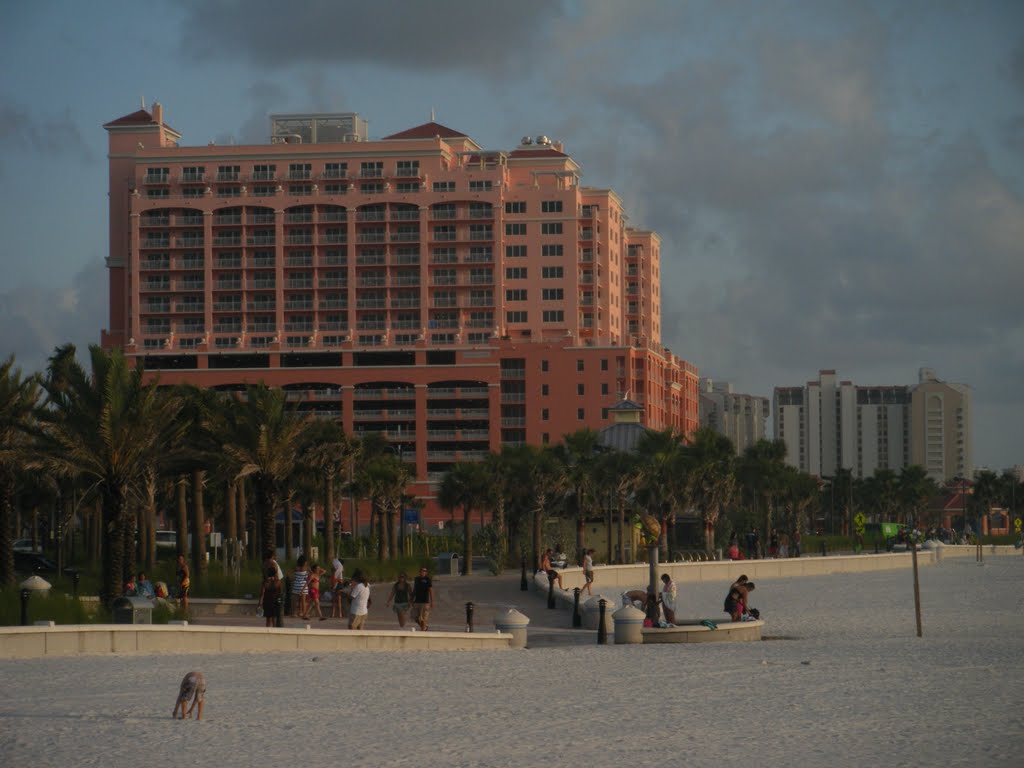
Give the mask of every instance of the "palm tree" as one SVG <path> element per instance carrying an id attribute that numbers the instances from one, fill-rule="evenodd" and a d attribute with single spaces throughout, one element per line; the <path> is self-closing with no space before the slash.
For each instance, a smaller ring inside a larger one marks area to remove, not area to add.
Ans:
<path id="1" fill-rule="evenodd" d="M 465 575 L 471 575 L 473 551 L 471 519 L 472 510 L 477 507 L 482 507 L 486 500 L 489 482 L 488 469 L 480 462 L 458 462 L 446 473 L 438 492 L 438 501 L 442 507 L 454 510 L 457 506 L 463 509 L 463 523 L 464 545 L 463 558 Z"/>
<path id="2" fill-rule="evenodd" d="M 737 465 L 737 475 L 740 483 L 749 496 L 755 508 L 762 503 L 763 541 L 767 539 L 773 526 L 773 511 L 775 497 L 779 489 L 786 453 L 785 441 L 779 439 L 771 441 L 762 438 L 745 450 Z"/>
<path id="3" fill-rule="evenodd" d="M 787 518 L 783 524 L 784 531 L 803 530 L 805 521 L 804 517 L 807 510 L 819 496 L 819 483 L 818 478 L 788 465 L 783 468 L 780 478 L 779 488 L 784 508 L 787 513 Z"/>
<path id="4" fill-rule="evenodd" d="M 546 446 L 519 445 L 510 448 L 502 454 L 508 457 L 510 469 L 510 484 L 520 506 L 527 514 L 531 525 L 533 570 L 539 569 L 541 547 L 542 525 L 552 503 L 561 497 L 566 487 L 566 480 L 562 466 L 552 449 Z"/>
<path id="5" fill-rule="evenodd" d="M 248 386 L 242 397 L 236 397 L 236 406 L 225 411 L 225 421 L 220 423 L 223 431 L 218 433 L 225 456 L 234 463 L 236 479 L 252 478 L 255 495 L 254 504 L 261 526 L 262 542 L 264 549 L 276 549 L 276 514 L 288 497 L 286 485 L 294 472 L 305 434 L 312 421 L 313 416 L 303 415 L 289 405 L 285 391 L 260 384 Z M 286 525 L 290 526 L 291 508 L 286 511 Z"/>
<path id="6" fill-rule="evenodd" d="M 317 420 L 312 426 L 302 457 L 302 463 L 311 469 L 319 479 L 322 490 L 322 505 L 324 510 L 325 530 L 324 543 L 327 557 L 334 557 L 336 550 L 333 520 L 336 506 L 335 494 L 339 484 L 339 479 L 350 462 L 356 449 L 354 442 L 346 436 L 340 424 L 334 421 Z"/>
<path id="7" fill-rule="evenodd" d="M 122 352 L 116 349 L 108 352 L 95 345 L 90 347 L 91 374 L 87 374 L 74 359 L 74 347 L 70 345 L 58 349 L 51 361 L 46 386 L 49 408 L 41 438 L 44 466 L 58 476 L 86 478 L 102 499 L 103 530 L 105 534 L 100 598 L 107 605 L 119 592 L 126 576 L 125 547 L 126 532 L 134 529 L 131 499 L 154 455 L 177 443 L 183 430 L 178 416 L 181 406 L 177 398 L 163 395 L 155 383 L 144 385 L 142 366 L 130 368 Z"/>
<path id="8" fill-rule="evenodd" d="M 601 480 L 601 487 L 607 490 L 617 514 L 617 561 L 620 565 L 625 562 L 625 540 L 626 518 L 625 511 L 630 498 L 636 491 L 642 478 L 642 466 L 635 454 L 614 450 L 603 453 L 600 458 L 597 469 Z M 613 562 L 611 536 L 609 534 L 609 543 L 608 562 Z"/>
<path id="9" fill-rule="evenodd" d="M 705 552 L 714 552 L 715 527 L 722 509 L 731 503 L 736 491 L 736 481 L 734 469 L 735 448 L 729 438 L 708 427 L 702 427 L 696 431 L 686 450 L 686 458 L 688 466 L 688 495 L 696 507 L 701 510 L 705 537 Z"/>
<path id="10" fill-rule="evenodd" d="M 688 505 L 688 472 L 683 434 L 668 430 L 658 432 L 648 431 L 637 442 L 637 453 L 641 470 L 637 489 L 638 495 L 650 512 L 656 516 L 660 523 L 660 548 L 666 556 L 669 542 L 668 530 L 678 513 Z"/>
<path id="11" fill-rule="evenodd" d="M 880 521 L 889 521 L 893 519 L 899 506 L 898 489 L 898 477 L 894 471 L 886 468 L 877 469 L 872 476 L 864 479 L 861 485 L 862 500 L 879 516 Z"/>
<path id="12" fill-rule="evenodd" d="M 29 457 L 29 435 L 34 430 L 40 395 L 39 383 L 36 377 L 23 378 L 20 369 L 15 367 L 13 355 L 0 364 L 0 588 L 11 586 L 14 581 L 13 541 L 15 537 L 14 524 L 15 509 L 14 504 L 15 490 L 19 475 L 24 471 Z"/>
<path id="13" fill-rule="evenodd" d="M 927 510 L 930 501 L 937 495 L 939 489 L 935 481 L 929 476 L 924 468 L 918 465 L 910 465 L 901 470 L 898 480 L 898 497 L 905 510 L 909 510 L 909 524 L 916 527 Z"/>
<path id="14" fill-rule="evenodd" d="M 598 465 L 600 441 L 599 433 L 594 430 L 587 428 L 565 435 L 563 443 L 555 448 L 556 454 L 564 466 L 567 486 L 571 490 L 576 514 L 576 539 L 577 561 L 581 561 L 585 544 L 585 527 L 586 517 L 596 505 L 596 491 L 598 480 L 596 468 Z"/>

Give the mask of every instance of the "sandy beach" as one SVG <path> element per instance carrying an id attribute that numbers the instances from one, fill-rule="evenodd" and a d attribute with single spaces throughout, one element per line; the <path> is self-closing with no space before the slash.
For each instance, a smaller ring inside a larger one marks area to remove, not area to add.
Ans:
<path id="1" fill-rule="evenodd" d="M 230 768 L 259 764 L 393 766 L 534 766 L 837 765 L 978 766 L 1024 764 L 1024 599 L 1020 593 L 1021 557 L 989 557 L 981 566 L 971 559 L 949 560 L 921 570 L 924 638 L 916 638 L 910 571 L 762 581 L 751 602 L 766 617 L 769 640 L 757 643 L 662 646 L 597 646 L 595 632 L 582 631 L 565 641 L 530 649 L 495 653 L 473 652 L 232 655 L 105 656 L 0 662 L 6 695 L 0 705 L 0 761 L 6 766 L 144 766 L 155 762 Z M 210 683 L 204 722 L 173 721 L 170 716 L 179 680 L 190 669 L 202 669 Z M 706 584 L 681 590 L 683 614 L 719 616 L 725 585 Z M 529 614 L 544 611 L 539 595 L 510 592 L 508 601 Z M 568 615 L 550 612 L 536 622 L 554 627 Z"/>

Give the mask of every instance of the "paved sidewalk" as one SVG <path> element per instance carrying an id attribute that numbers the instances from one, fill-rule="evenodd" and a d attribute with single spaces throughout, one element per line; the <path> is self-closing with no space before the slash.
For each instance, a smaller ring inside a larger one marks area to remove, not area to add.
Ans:
<path id="1" fill-rule="evenodd" d="M 528 633 L 531 647 L 554 645 L 596 643 L 596 630 L 572 629 L 572 613 L 564 608 L 547 609 L 547 593 L 534 590 L 531 583 L 529 591 L 521 591 L 521 572 L 507 571 L 498 577 L 484 571 L 470 576 L 433 576 L 435 601 L 429 624 L 431 631 L 466 631 L 466 602 L 474 602 L 474 632 L 495 632 L 494 618 L 511 607 L 530 618 Z M 373 601 L 365 628 L 371 630 L 399 629 L 395 614 L 385 603 L 391 584 L 371 584 Z M 194 623 L 203 625 L 264 626 L 264 620 L 252 617 L 206 616 L 195 619 Z M 347 619 L 305 620 L 285 617 L 285 627 L 296 627 L 308 624 L 319 629 L 346 629 Z"/>

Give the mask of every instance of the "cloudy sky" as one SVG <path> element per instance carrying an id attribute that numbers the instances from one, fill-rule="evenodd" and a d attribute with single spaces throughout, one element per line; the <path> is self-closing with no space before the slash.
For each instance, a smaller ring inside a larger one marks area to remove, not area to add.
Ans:
<path id="1" fill-rule="evenodd" d="M 106 321 L 106 135 L 100 125 L 158 100 L 185 144 L 266 141 L 269 112 L 354 110 L 369 120 L 372 139 L 436 118 L 492 149 L 512 149 L 522 135 L 543 133 L 563 141 L 591 185 L 616 188 L 636 225 L 657 230 L 664 239 L 664 342 L 707 375 L 733 382 L 737 390 L 769 396 L 776 385 L 801 385 L 826 367 L 859 384 L 911 384 L 921 366 L 973 387 L 975 462 L 997 468 L 1024 461 L 1024 2 L 1017 0 L 914 1 L 638 0 L 398 1 L 161 0 L 148 2 L 43 0 L 0 4 L 0 201 L 4 237 L 0 246 L 0 357 L 14 353 L 24 369 L 39 369 L 56 343 L 94 343 Z"/>

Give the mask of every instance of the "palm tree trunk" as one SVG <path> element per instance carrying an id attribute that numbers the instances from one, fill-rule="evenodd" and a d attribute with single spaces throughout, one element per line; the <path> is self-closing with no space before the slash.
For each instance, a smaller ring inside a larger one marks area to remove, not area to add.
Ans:
<path id="1" fill-rule="evenodd" d="M 178 476 L 176 492 L 177 509 L 176 520 L 176 535 L 177 541 L 176 554 L 188 556 L 187 547 L 188 523 L 187 488 L 187 479 L 185 475 Z"/>
<path id="2" fill-rule="evenodd" d="M 384 516 L 378 501 L 374 500 L 372 503 L 371 516 L 375 520 L 377 529 L 377 557 L 378 561 L 383 561 L 385 557 L 386 540 L 384 528 Z"/>
<path id="3" fill-rule="evenodd" d="M 238 537 L 236 502 L 237 502 L 235 484 L 233 481 L 226 481 L 224 489 L 225 497 L 225 516 L 226 538 L 233 548 Z"/>
<path id="4" fill-rule="evenodd" d="M 278 500 L 269 481 L 261 478 L 258 482 L 255 499 L 256 517 L 260 526 L 260 542 L 263 551 L 269 551 L 276 554 L 277 545 L 276 534 L 276 519 Z"/>
<path id="5" fill-rule="evenodd" d="M 334 558 L 336 550 L 334 532 L 334 473 L 328 473 L 325 479 L 324 510 L 325 540 L 325 553 L 323 558 L 326 562 L 330 558 Z"/>
<path id="6" fill-rule="evenodd" d="M 399 503 L 390 503 L 387 508 L 388 559 L 397 559 L 401 555 L 398 545 L 398 534 L 400 526 L 399 521 Z"/>
<path id="7" fill-rule="evenodd" d="M 13 586 L 15 580 L 13 547 L 14 537 L 13 525 L 14 519 L 14 478 L 11 472 L 2 469 L 0 473 L 0 589 Z"/>
<path id="8" fill-rule="evenodd" d="M 315 526 L 315 508 L 311 501 L 306 500 L 303 504 L 303 550 L 307 557 L 311 559 L 312 555 L 313 538 Z"/>
<path id="9" fill-rule="evenodd" d="M 618 551 L 617 564 L 625 564 L 625 553 L 624 549 L 625 539 L 625 506 L 623 497 L 619 497 L 618 502 Z"/>
<path id="10" fill-rule="evenodd" d="M 284 495 L 284 539 L 286 552 L 285 559 L 290 560 L 294 555 L 294 533 L 292 503 L 292 496 L 290 491 L 286 491 Z"/>
<path id="11" fill-rule="evenodd" d="M 472 575 L 472 565 L 473 549 L 471 525 L 471 505 L 463 504 L 464 518 L 464 532 L 463 573 L 466 575 Z"/>
<path id="12" fill-rule="evenodd" d="M 138 512 L 126 510 L 122 522 L 122 561 L 121 584 L 125 583 L 136 570 L 136 545 Z"/>
<path id="13" fill-rule="evenodd" d="M 124 489 L 109 482 L 102 484 L 102 518 L 104 539 L 102 574 L 100 586 L 100 599 L 103 605 L 110 607 L 112 600 L 121 594 L 124 574 L 123 541 L 123 525 L 122 516 L 124 504 Z"/>
<path id="14" fill-rule="evenodd" d="M 193 470 L 191 480 L 193 501 L 192 510 L 193 514 L 192 565 L 191 574 L 193 579 L 204 581 L 208 570 L 206 555 L 205 516 L 203 487 L 205 472 L 201 470 Z"/>

